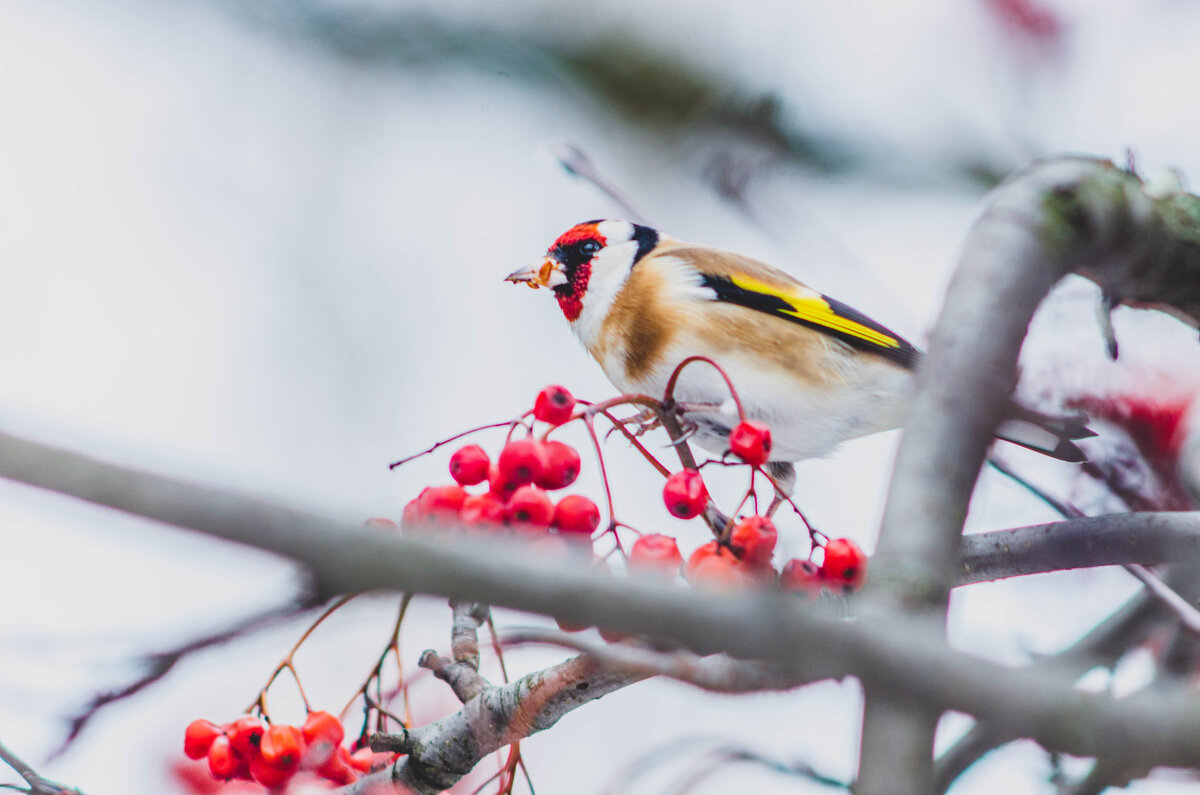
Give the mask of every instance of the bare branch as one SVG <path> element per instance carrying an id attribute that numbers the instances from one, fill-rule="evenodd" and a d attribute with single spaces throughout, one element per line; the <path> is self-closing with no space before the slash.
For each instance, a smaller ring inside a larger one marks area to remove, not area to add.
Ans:
<path id="1" fill-rule="evenodd" d="M 11 767 L 29 786 L 29 795 L 84 795 L 80 790 L 64 786 L 43 777 L 7 747 L 0 743 L 0 759 Z"/>
<path id="2" fill-rule="evenodd" d="M 1053 523 L 963 536 L 961 542 L 960 561 L 953 584 L 957 586 L 1037 573 L 1103 565 L 1188 563 L 1200 565 L 1200 512 L 1160 512 L 1111 515 L 1072 519 Z"/>
<path id="3" fill-rule="evenodd" d="M 898 454 L 867 595 L 869 609 L 881 614 L 918 610 L 929 616 L 943 616 L 958 563 L 962 527 L 969 499 L 993 434 L 1006 409 L 1015 383 L 1017 354 L 1036 306 L 1057 280 L 1073 270 L 1095 281 L 1113 301 L 1159 307 L 1196 327 L 1200 311 L 1200 199 L 1186 194 L 1150 195 L 1136 176 L 1101 160 L 1063 157 L 1035 163 L 994 190 L 988 206 L 970 232 L 931 340 L 930 355 L 919 369 L 912 410 Z M 864 741 L 858 785 L 862 794 L 930 790 L 932 783 L 931 750 L 926 743 L 938 718 L 932 710 L 914 710 L 910 722 L 892 721 L 892 699 L 884 698 L 879 720 L 891 724 L 899 742 L 911 738 L 902 750 L 890 740 L 875 747 Z M 882 738 L 872 727 L 875 699 L 868 689 L 863 737 Z"/>
<path id="4" fill-rule="evenodd" d="M 675 640 L 700 653 L 725 651 L 735 656 L 772 663 L 789 676 L 813 678 L 856 675 L 870 686 L 888 688 L 937 709 L 954 709 L 994 721 L 1005 730 L 1029 734 L 1048 747 L 1084 756 L 1102 756 L 1115 748 L 1157 764 L 1200 765 L 1200 700 L 1182 693 L 1146 693 L 1118 701 L 1101 694 L 1082 693 L 1039 672 L 1012 670 L 950 650 L 933 626 L 903 615 L 849 622 L 831 618 L 816 607 L 775 592 L 710 594 L 634 578 L 615 579 L 560 560 L 539 561 L 526 548 L 487 544 L 476 535 L 469 550 L 448 532 L 399 535 L 376 532 L 214 489 L 199 488 L 0 434 L 0 475 L 289 556 L 306 566 L 324 593 L 360 592 L 383 588 L 409 590 L 551 614 L 563 620 Z M 489 696 L 485 692 L 439 730 L 447 743 L 451 729 L 472 730 L 466 714 Z M 590 700 L 599 689 L 592 683 L 574 703 Z M 624 678 L 601 679 L 610 688 Z"/>
<path id="5" fill-rule="evenodd" d="M 584 653 L 611 671 L 623 671 L 631 675 L 631 682 L 651 676 L 661 675 L 683 681 L 709 691 L 727 693 L 793 689 L 811 681 L 786 674 L 778 669 L 758 661 L 734 659 L 726 655 L 703 656 L 682 650 L 661 652 L 633 645 L 598 643 L 567 633 L 535 628 L 521 628 L 507 631 L 502 640 L 507 645 L 542 643 L 570 648 Z"/>
<path id="6" fill-rule="evenodd" d="M 143 656 L 140 660 L 146 672 L 139 678 L 119 689 L 96 695 L 78 714 L 71 718 L 67 735 L 60 746 L 49 757 L 53 760 L 66 751 L 99 712 L 110 705 L 134 696 L 163 678 L 183 659 L 189 655 L 213 646 L 220 645 L 280 621 L 288 619 L 316 606 L 316 602 L 306 594 L 301 594 L 293 601 L 257 615 L 246 618 L 231 626 L 214 633 L 189 641 L 173 649 Z"/>

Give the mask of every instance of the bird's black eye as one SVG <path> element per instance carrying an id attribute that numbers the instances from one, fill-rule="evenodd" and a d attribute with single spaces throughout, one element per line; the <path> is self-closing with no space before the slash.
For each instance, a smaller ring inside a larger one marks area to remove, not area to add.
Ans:
<path id="1" fill-rule="evenodd" d="M 598 241 L 592 240 L 586 240 L 580 246 L 580 250 L 583 254 L 592 255 L 599 251 L 601 247 Z"/>

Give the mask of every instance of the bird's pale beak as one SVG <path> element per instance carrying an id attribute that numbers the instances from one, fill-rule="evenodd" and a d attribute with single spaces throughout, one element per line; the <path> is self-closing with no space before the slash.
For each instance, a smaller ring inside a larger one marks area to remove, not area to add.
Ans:
<path id="1" fill-rule="evenodd" d="M 560 263 L 551 256 L 547 256 L 530 266 L 515 271 L 507 276 L 506 280 L 515 283 L 525 283 L 532 288 L 545 287 L 552 288 L 566 283 L 567 279 L 563 273 Z"/>

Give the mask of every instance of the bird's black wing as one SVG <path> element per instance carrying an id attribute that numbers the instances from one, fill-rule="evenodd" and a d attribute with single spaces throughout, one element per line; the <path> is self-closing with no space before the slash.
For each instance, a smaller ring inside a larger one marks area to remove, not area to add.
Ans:
<path id="1" fill-rule="evenodd" d="M 883 357 L 911 370 L 921 357 L 920 351 L 897 334 L 843 303 L 804 288 L 805 292 L 786 290 L 745 275 L 718 275 L 701 272 L 702 284 L 713 291 L 716 300 L 731 303 L 779 317 L 828 334 L 857 348 Z"/>

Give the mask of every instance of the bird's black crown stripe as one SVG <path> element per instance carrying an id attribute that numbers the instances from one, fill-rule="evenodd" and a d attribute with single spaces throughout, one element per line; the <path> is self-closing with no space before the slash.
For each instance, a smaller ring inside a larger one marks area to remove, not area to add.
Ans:
<path id="1" fill-rule="evenodd" d="M 859 349 L 881 356 L 910 369 L 916 365 L 921 355 L 917 349 L 898 335 L 850 307 L 826 296 L 822 296 L 835 314 L 886 335 L 899 343 L 896 347 L 881 346 L 851 334 L 790 314 L 795 308 L 781 297 L 746 289 L 735 284 L 726 277 L 702 273 L 702 284 L 714 291 L 717 300 L 739 305 L 809 327 L 843 341 Z"/>
<path id="2" fill-rule="evenodd" d="M 659 240 L 659 235 L 655 229 L 641 225 L 633 224 L 633 240 L 637 241 L 638 247 L 634 260 L 634 265 L 638 262 L 656 246 Z"/>

